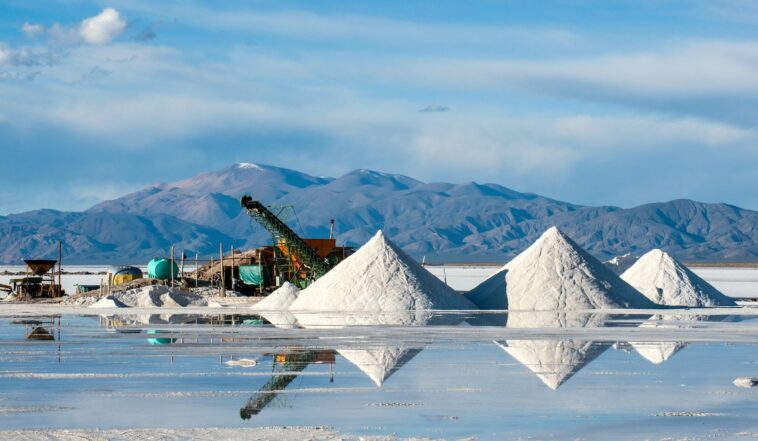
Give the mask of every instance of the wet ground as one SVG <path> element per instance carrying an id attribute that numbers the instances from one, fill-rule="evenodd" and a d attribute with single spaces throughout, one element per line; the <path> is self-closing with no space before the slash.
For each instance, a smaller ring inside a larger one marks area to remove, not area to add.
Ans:
<path id="1" fill-rule="evenodd" d="M 735 387 L 734 378 L 758 375 L 758 317 L 753 307 L 712 311 L 675 311 L 659 317 L 644 312 L 620 315 L 548 313 L 477 314 L 469 312 L 424 315 L 406 326 L 377 325 L 377 317 L 353 316 L 350 322 L 370 325 L 339 328 L 277 329 L 240 309 L 229 314 L 139 314 L 99 316 L 65 315 L 59 317 L 25 314 L 0 319 L 0 429 L 35 428 L 85 428 L 326 426 L 339 433 L 489 439 L 663 439 L 667 437 L 749 439 L 758 437 L 758 390 Z"/>

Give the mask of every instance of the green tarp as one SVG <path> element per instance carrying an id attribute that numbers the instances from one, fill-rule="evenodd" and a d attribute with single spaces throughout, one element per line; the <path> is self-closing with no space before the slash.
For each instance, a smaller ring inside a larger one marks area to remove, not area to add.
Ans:
<path id="1" fill-rule="evenodd" d="M 267 277 L 268 272 L 266 270 L 266 266 L 254 265 L 239 265 L 239 278 L 244 284 L 249 285 L 260 286 L 263 282 L 264 286 L 268 282 Z"/>

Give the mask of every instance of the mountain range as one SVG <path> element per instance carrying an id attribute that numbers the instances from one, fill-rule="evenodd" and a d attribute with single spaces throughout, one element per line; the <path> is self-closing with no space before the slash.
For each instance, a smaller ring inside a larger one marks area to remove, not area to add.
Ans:
<path id="1" fill-rule="evenodd" d="M 703 261 L 741 261 L 758 259 L 758 212 L 722 203 L 707 203 L 683 200 L 647 204 L 627 209 L 610 206 L 583 206 L 530 193 L 522 193 L 497 184 L 465 183 L 427 183 L 405 176 L 360 169 L 336 178 L 313 176 L 293 170 L 259 164 L 241 163 L 176 182 L 155 184 L 113 200 L 105 201 L 79 213 L 44 209 L 0 217 L 0 263 L 19 264 L 23 258 L 56 256 L 58 241 L 63 241 L 65 259 L 71 263 L 143 263 L 152 257 L 167 255 L 171 244 L 188 255 L 217 255 L 219 243 L 240 249 L 270 243 L 272 237 L 241 210 L 238 200 L 244 193 L 275 207 L 293 206 L 296 214 L 287 220 L 291 227 L 305 237 L 328 237 L 330 219 L 335 219 L 337 243 L 359 246 L 380 229 L 413 256 L 436 261 L 505 261 L 525 248 L 550 226 L 557 226 L 599 259 L 627 253 L 639 254 L 658 247 L 681 259 Z"/>

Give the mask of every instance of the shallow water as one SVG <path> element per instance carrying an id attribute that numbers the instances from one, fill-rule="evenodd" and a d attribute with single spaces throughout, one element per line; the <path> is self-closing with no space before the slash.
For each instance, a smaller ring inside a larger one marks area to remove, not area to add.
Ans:
<path id="1" fill-rule="evenodd" d="M 257 323 L 257 316 L 203 314 L 33 317 L 0 319 L 0 429 L 33 428 L 72 428 L 330 426 L 344 433 L 455 438 L 472 436 L 478 439 L 574 439 L 631 439 L 691 436 L 747 439 L 758 436 L 758 390 L 735 387 L 731 382 L 739 376 L 758 376 L 758 321 L 751 308 L 713 310 L 711 317 L 680 310 L 655 317 L 645 312 L 629 315 L 547 313 L 475 314 L 467 312 L 425 314 L 410 325 L 381 325 L 382 318 L 352 317 L 349 322 L 369 325 L 314 329 L 279 329 Z M 55 340 L 27 340 L 28 333 L 41 325 Z M 255 367 L 229 366 L 228 360 L 256 359 Z"/>

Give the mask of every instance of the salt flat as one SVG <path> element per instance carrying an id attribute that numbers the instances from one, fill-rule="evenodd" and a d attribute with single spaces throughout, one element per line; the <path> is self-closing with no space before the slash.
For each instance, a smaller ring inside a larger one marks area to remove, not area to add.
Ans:
<path id="1" fill-rule="evenodd" d="M 758 389 L 734 386 L 735 378 L 758 376 L 758 307 L 678 308 L 667 310 L 540 311 L 527 313 L 494 311 L 429 311 L 428 319 L 413 326 L 385 325 L 370 313 L 362 312 L 318 311 L 310 314 L 332 314 L 351 326 L 301 329 L 282 329 L 258 324 L 249 306 L 92 309 L 51 305 L 0 304 L 0 439 L 273 439 L 514 439 L 754 439 L 758 430 Z M 498 267 L 429 267 L 433 273 L 458 290 L 474 287 Z M 758 287 L 743 270 L 719 269 L 709 274 L 738 285 L 742 294 Z M 29 340 L 25 338 L 38 325 L 48 330 L 54 340 Z"/>

